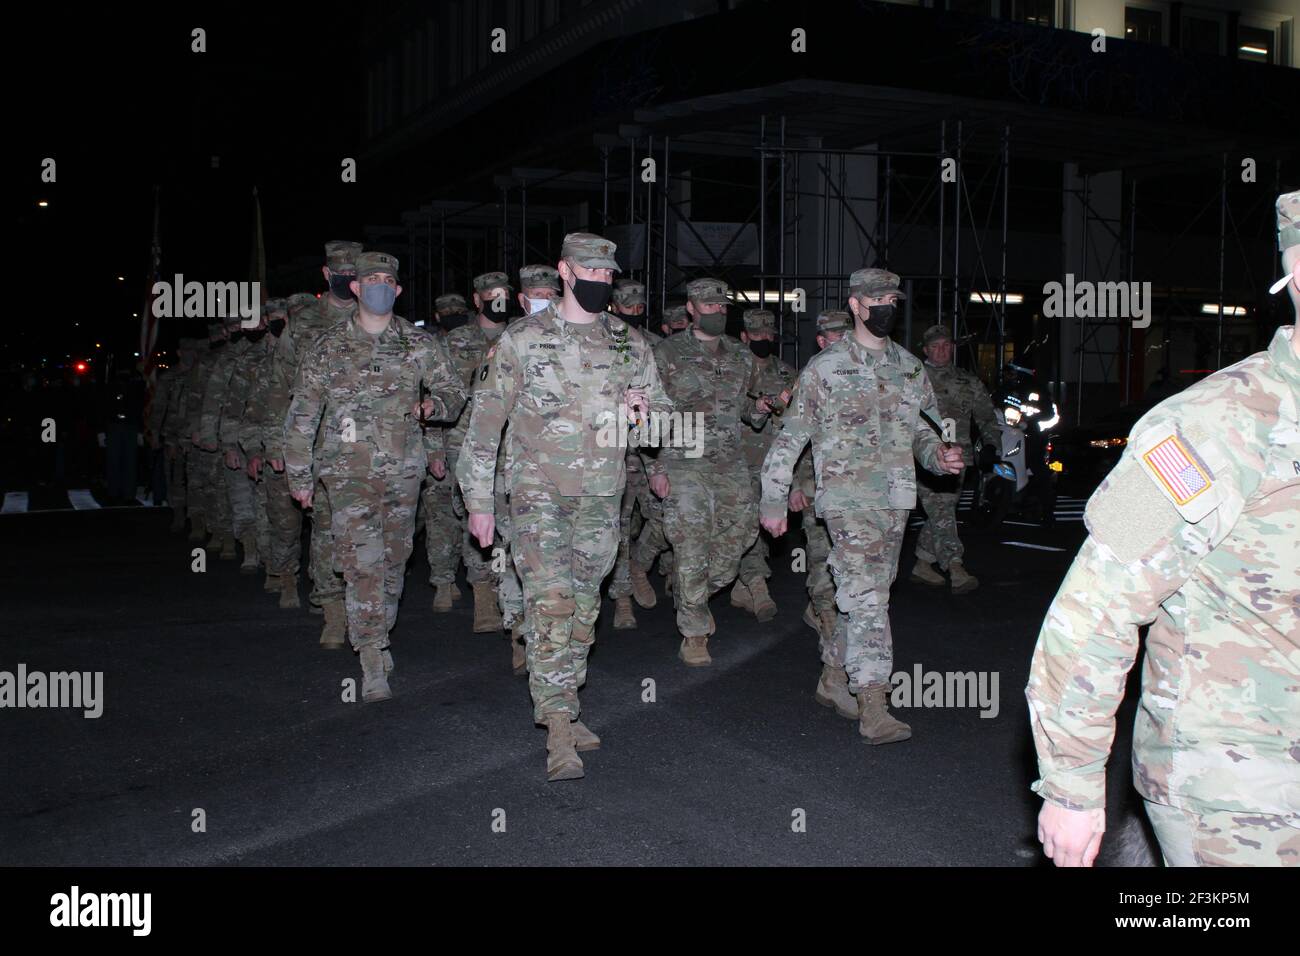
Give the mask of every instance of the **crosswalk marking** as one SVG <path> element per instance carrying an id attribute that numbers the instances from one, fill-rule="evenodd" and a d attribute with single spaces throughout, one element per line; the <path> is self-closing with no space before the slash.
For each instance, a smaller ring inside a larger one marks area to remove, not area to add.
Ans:
<path id="1" fill-rule="evenodd" d="M 1008 545 L 1032 549 L 1056 552 L 1065 552 L 1064 548 L 1055 547 L 1015 541 L 1007 541 L 1002 543 Z"/>
<path id="2" fill-rule="evenodd" d="M 94 498 L 88 489 L 68 489 L 67 496 L 74 509 L 79 510 L 84 510 L 99 509 L 101 506 Z"/>
<path id="3" fill-rule="evenodd" d="M 0 508 L 0 513 L 8 514 L 13 513 L 24 513 L 28 511 L 29 497 L 26 491 L 6 492 L 2 510 Z"/>

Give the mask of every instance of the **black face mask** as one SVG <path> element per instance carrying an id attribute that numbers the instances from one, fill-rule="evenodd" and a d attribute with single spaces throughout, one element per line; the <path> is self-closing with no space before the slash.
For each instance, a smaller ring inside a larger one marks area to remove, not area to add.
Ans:
<path id="1" fill-rule="evenodd" d="M 275 319 L 269 321 L 267 325 L 268 332 L 275 337 L 280 337 L 286 325 L 286 319 Z"/>
<path id="2" fill-rule="evenodd" d="M 607 283 L 591 280 L 576 278 L 571 287 L 575 298 L 582 309 L 588 313 L 597 314 L 605 310 L 612 293 L 612 283 Z"/>
<path id="3" fill-rule="evenodd" d="M 329 279 L 329 285 L 331 293 L 337 298 L 342 300 L 349 301 L 354 300 L 355 296 L 350 287 L 350 283 L 356 280 L 356 276 L 331 273 Z"/>
<path id="4" fill-rule="evenodd" d="M 461 312 L 456 312 L 441 316 L 438 320 L 439 324 L 444 330 L 449 331 L 462 326 L 466 324 L 469 318 L 468 314 Z"/>
<path id="5" fill-rule="evenodd" d="M 260 342 L 265 336 L 268 330 L 264 328 L 262 329 L 252 330 L 244 333 L 244 337 L 251 343 L 256 344 Z"/>
<path id="6" fill-rule="evenodd" d="M 229 341 L 233 343 L 238 341 L 245 337 L 245 333 L 241 330 L 237 330 L 229 334 Z"/>
<path id="7" fill-rule="evenodd" d="M 226 339 L 217 339 L 209 341 L 209 348 L 214 351 L 220 348 L 226 344 Z"/>
<path id="8" fill-rule="evenodd" d="M 775 347 L 775 342 L 771 340 L 757 340 L 751 339 L 748 344 L 751 351 L 756 357 L 764 359 L 773 354 Z"/>
<path id="9" fill-rule="evenodd" d="M 895 305 L 890 304 L 868 306 L 868 315 L 864 323 L 868 331 L 878 337 L 883 338 L 889 335 L 895 323 L 897 311 Z"/>

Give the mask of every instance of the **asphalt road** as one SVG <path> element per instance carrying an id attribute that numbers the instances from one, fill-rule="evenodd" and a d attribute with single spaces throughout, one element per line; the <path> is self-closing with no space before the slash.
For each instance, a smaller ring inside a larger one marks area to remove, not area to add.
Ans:
<path id="1" fill-rule="evenodd" d="M 6 799 L 0 809 L 0 864 L 114 865 L 254 864 L 261 865 L 1042 865 L 1033 837 L 1038 801 L 1027 788 L 1035 775 L 1023 691 L 1039 622 L 1084 534 L 1077 519 L 1050 530 L 1013 525 L 983 536 L 967 530 L 967 566 L 983 580 L 979 591 L 959 598 L 909 581 L 911 535 L 891 602 L 896 670 L 973 671 L 998 675 L 998 715 L 981 719 L 977 707 L 900 709 L 914 739 L 885 747 L 864 746 L 853 723 L 812 702 L 820 667 L 814 633 L 801 622 L 804 585 L 783 554 L 771 586 L 781 614 L 763 625 L 716 596 L 712 668 L 689 669 L 679 662 L 670 598 L 649 610 L 638 609 L 639 630 L 614 632 L 607 601 L 581 700 L 586 721 L 604 739 L 581 781 L 545 783 L 545 731 L 533 725 L 525 680 L 511 676 L 505 639 L 472 633 L 469 591 L 452 614 L 434 614 L 419 542 L 394 636 L 394 700 L 374 705 L 342 702 L 341 681 L 361 676 L 354 654 L 317 648 L 321 618 L 281 609 L 255 578 L 212 556 L 205 573 L 191 572 L 191 544 L 168 532 L 165 509 L 105 509 L 4 515 L 0 520 L 3 562 L 0 670 L 103 671 L 104 711 L 97 720 L 59 709 L 0 709 Z M 206 833 L 191 828 L 196 808 L 205 813 Z M 644 702 L 646 680 L 654 681 L 655 702 Z"/>

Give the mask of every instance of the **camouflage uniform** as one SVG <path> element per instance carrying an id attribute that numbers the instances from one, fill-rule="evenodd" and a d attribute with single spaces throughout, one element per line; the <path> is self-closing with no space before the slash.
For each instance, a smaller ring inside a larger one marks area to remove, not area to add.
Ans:
<path id="1" fill-rule="evenodd" d="M 189 436 L 184 432 L 186 421 L 185 412 L 188 383 L 200 348 L 207 348 L 202 340 L 183 338 L 177 346 L 178 360 L 177 365 L 160 373 L 152 401 L 148 430 L 155 446 L 163 451 L 165 459 L 168 501 L 173 510 L 173 530 L 182 530 L 185 521 L 187 501 L 185 472 L 186 468 L 186 453 L 190 446 Z"/>
<path id="2" fill-rule="evenodd" d="M 246 473 L 247 460 L 240 443 L 240 432 L 251 388 L 259 369 L 269 362 L 275 339 L 264 331 L 256 342 L 247 336 L 242 342 L 243 349 L 236 355 L 220 412 L 217 432 L 232 513 L 232 524 L 235 537 L 245 544 L 247 561 L 249 551 L 256 557 L 259 547 L 265 546 L 263 525 L 259 524 L 257 513 L 258 488 Z M 241 463 L 238 469 L 229 469 L 224 460 L 226 455 L 233 452 Z"/>
<path id="3" fill-rule="evenodd" d="M 938 474 L 941 440 L 921 419 L 921 411 L 937 417 L 934 394 L 918 360 L 891 341 L 875 356 L 851 333 L 814 356 L 800 374 L 792 406 L 763 466 L 762 516 L 774 519 L 786 516 L 793 470 L 804 445 L 811 441 L 816 482 L 815 513 L 827 523 L 832 542 L 829 566 L 835 580 L 836 602 L 841 611 L 835 640 L 842 633 L 850 691 L 889 684 L 894 656 L 888 618 L 889 589 L 894 579 L 907 518 L 916 501 L 915 459 Z M 853 273 L 850 286 L 855 295 L 897 290 L 898 278 L 891 273 L 870 269 Z"/>
<path id="4" fill-rule="evenodd" d="M 975 374 L 957 367 L 954 361 L 940 367 L 924 360 L 923 366 L 934 390 L 940 414 L 955 423 L 954 441 L 962 450 L 965 463 L 968 467 L 974 464 L 971 430 L 972 414 L 980 431 L 985 438 L 998 434 L 990 393 Z M 940 476 L 920 475 L 918 479 L 918 497 L 925 511 L 926 519 L 919 533 L 916 548 L 917 561 L 926 563 L 937 562 L 941 569 L 948 570 L 951 564 L 961 562 L 964 550 L 958 534 L 956 513 L 962 484 L 960 476 Z M 925 331 L 923 341 L 927 345 L 943 337 L 951 338 L 950 332 L 943 326 L 936 325 Z"/>
<path id="5" fill-rule="evenodd" d="M 708 599 L 736 579 L 742 554 L 752 545 L 757 534 L 756 503 L 741 445 L 741 427 L 762 427 L 767 416 L 756 411 L 755 401 L 746 396 L 754 375 L 754 358 L 749 349 L 724 333 L 708 344 L 692 331 L 667 338 L 655 347 L 655 358 L 675 410 L 689 420 L 698 445 L 686 448 L 675 434 L 647 465 L 650 476 L 668 474 L 670 490 L 664 501 L 664 531 L 675 552 L 674 596 L 678 629 L 688 642 L 707 638 L 714 630 Z M 726 286 L 718 280 L 702 279 L 690 282 L 687 292 L 694 303 L 705 304 L 727 301 Z"/>
<path id="6" fill-rule="evenodd" d="M 453 420 L 464 404 L 465 388 L 453 369 L 441 340 L 393 314 L 383 332 L 373 336 L 360 325 L 360 315 L 321 334 L 306 350 L 296 376 L 286 424 L 285 462 L 290 488 L 295 494 L 314 490 L 319 478 L 333 506 L 331 531 L 336 565 L 344 575 L 349 638 L 367 668 L 367 649 L 386 649 L 404 584 L 405 566 L 411 551 L 420 479 L 436 448 L 432 429 L 423 428 L 414 412 L 423 385 L 428 390 L 435 420 Z M 356 257 L 358 281 L 373 273 L 397 274 L 397 259 L 384 253 L 365 252 Z"/>
<path id="7" fill-rule="evenodd" d="M 1084 518 L 1090 534 L 1046 614 L 1026 691 L 1041 775 L 1032 788 L 1046 800 L 1077 811 L 1104 807 L 1105 766 L 1114 732 L 1114 717 L 1139 645 L 1139 627 L 1149 624 L 1133 746 L 1134 784 L 1146 802 L 1167 862 L 1177 865 L 1300 865 L 1300 509 L 1300 359 L 1294 347 L 1295 328 L 1279 328 L 1267 350 L 1220 371 L 1157 406 L 1135 425 L 1122 458 L 1088 503 Z M 1300 244 L 1300 192 L 1279 198 L 1280 243 L 1284 251 Z"/>
<path id="8" fill-rule="evenodd" d="M 243 336 L 234 339 L 221 349 L 212 363 L 203 384 L 198 426 L 199 442 L 204 454 L 210 456 L 211 500 L 213 504 L 216 524 L 209 520 L 209 527 L 222 540 L 222 557 L 235 558 L 234 541 L 238 536 L 235 530 L 235 522 L 243 517 L 243 500 L 239 496 L 241 489 L 239 485 L 228 478 L 219 432 L 222 413 L 236 366 L 250 344 Z M 238 330 L 239 324 L 238 320 L 227 326 L 233 336 Z"/>
<path id="9" fill-rule="evenodd" d="M 543 311 L 515 320 L 496 343 L 475 387 L 470 425 L 455 472 L 470 513 L 492 512 L 501 430 L 508 425 L 510 514 L 513 558 L 522 583 L 526 612 L 527 661 L 536 722 L 563 715 L 575 721 L 579 713 L 578 689 L 584 682 L 599 609 L 599 589 L 617 557 L 619 508 L 625 481 L 625 455 L 616 414 L 628 386 L 644 387 L 653 410 L 668 410 L 649 345 L 638 332 L 608 313 L 585 325 L 565 322 L 558 301 Z M 561 253 L 593 268 L 616 268 L 613 243 L 588 234 L 569 234 Z"/>

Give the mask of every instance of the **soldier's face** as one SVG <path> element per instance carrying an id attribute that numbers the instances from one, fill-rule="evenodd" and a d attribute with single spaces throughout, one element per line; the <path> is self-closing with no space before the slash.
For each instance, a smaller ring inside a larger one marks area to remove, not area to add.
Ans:
<path id="1" fill-rule="evenodd" d="M 483 293 L 475 292 L 474 299 L 480 313 L 496 323 L 502 321 L 506 318 L 508 292 L 503 288 L 486 289 Z"/>
<path id="2" fill-rule="evenodd" d="M 616 304 L 614 307 L 616 314 L 623 316 L 641 316 L 645 314 L 645 304 L 627 305 L 620 305 Z"/>
<path id="3" fill-rule="evenodd" d="M 721 313 L 725 313 L 728 304 L 724 302 L 712 303 L 698 303 L 692 300 L 687 305 L 688 311 L 697 316 Z"/>
<path id="4" fill-rule="evenodd" d="M 555 300 L 559 297 L 559 292 L 548 286 L 540 287 L 528 287 L 521 290 L 520 295 L 524 298 Z M 521 305 L 527 308 L 526 302 L 521 301 Z"/>
<path id="5" fill-rule="evenodd" d="M 742 331 L 741 336 L 742 341 L 746 343 L 753 341 L 775 341 L 775 336 L 773 332 L 764 330 L 752 332 L 746 331 Z"/>
<path id="6" fill-rule="evenodd" d="M 606 268 L 589 268 L 571 260 L 561 260 L 560 267 L 563 277 L 571 280 L 576 279 L 612 284 L 614 274 L 614 270 Z M 563 273 L 566 268 L 569 274 L 565 277 Z"/>
<path id="7" fill-rule="evenodd" d="M 825 332 L 817 334 L 816 339 L 819 349 L 824 349 L 837 342 L 842 338 L 844 332 L 838 331 L 832 332 Z"/>
<path id="8" fill-rule="evenodd" d="M 948 365 L 953 360 L 954 348 L 952 341 L 946 338 L 940 338 L 924 346 L 924 353 L 931 364 L 940 367 Z"/>

